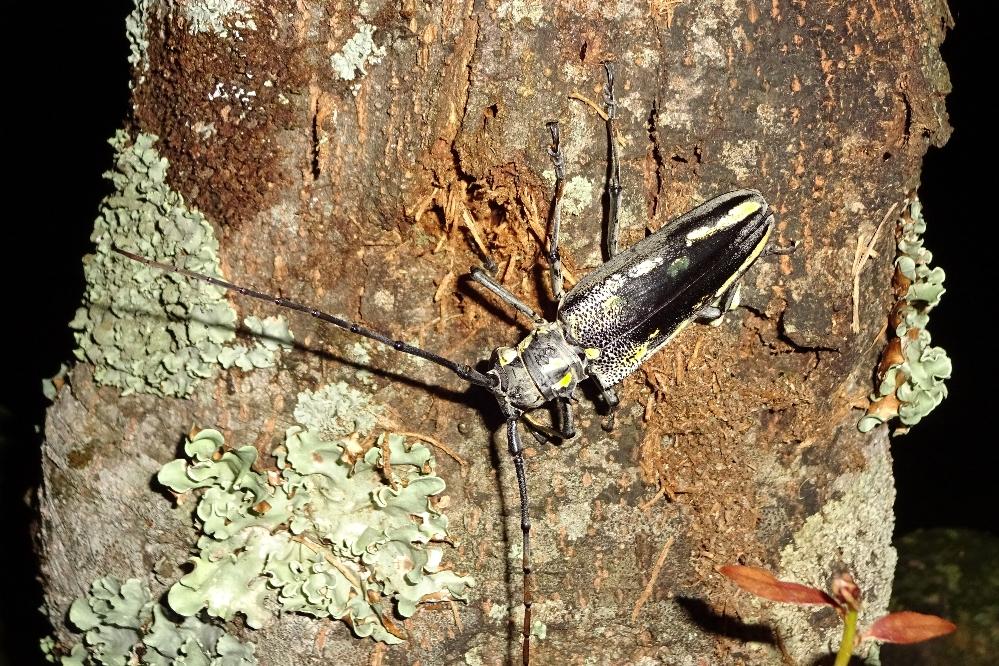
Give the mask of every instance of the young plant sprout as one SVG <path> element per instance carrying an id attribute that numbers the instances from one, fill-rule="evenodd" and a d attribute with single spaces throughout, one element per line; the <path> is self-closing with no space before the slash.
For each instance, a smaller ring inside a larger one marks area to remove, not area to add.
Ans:
<path id="1" fill-rule="evenodd" d="M 857 632 L 858 617 L 862 604 L 862 592 L 850 573 L 845 572 L 835 576 L 831 584 L 831 594 L 816 588 L 797 583 L 779 580 L 770 572 L 761 568 L 739 565 L 725 565 L 719 571 L 742 589 L 756 596 L 773 601 L 803 605 L 815 604 L 832 606 L 844 623 L 844 629 L 834 666 L 847 666 L 855 646 L 865 639 L 900 644 L 916 643 L 949 634 L 956 630 L 956 625 L 940 617 L 908 611 L 890 613 L 877 619 L 865 631 Z"/>

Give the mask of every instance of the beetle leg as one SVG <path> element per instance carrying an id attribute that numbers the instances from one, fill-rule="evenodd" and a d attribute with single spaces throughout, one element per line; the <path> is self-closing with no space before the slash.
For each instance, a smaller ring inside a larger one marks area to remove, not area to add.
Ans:
<path id="1" fill-rule="evenodd" d="M 556 401 L 557 417 L 559 425 L 558 429 L 540 423 L 528 414 L 522 415 L 522 420 L 532 434 L 541 444 L 549 444 L 557 440 L 566 440 L 574 438 L 576 434 L 569 398 L 558 398 Z"/>
<path id="2" fill-rule="evenodd" d="M 798 241 L 793 241 L 791 245 L 782 247 L 773 242 L 769 243 L 764 249 L 764 253 L 778 256 L 791 255 L 798 249 L 800 242 Z"/>
<path id="3" fill-rule="evenodd" d="M 514 463 L 520 499 L 520 506 L 523 547 L 522 567 L 523 571 L 523 592 L 524 616 L 522 632 L 523 638 L 522 656 L 524 665 L 530 664 L 530 634 L 533 599 L 533 573 L 531 561 L 529 502 L 523 455 L 523 448 L 519 432 L 517 417 L 513 416 L 507 419 L 508 447 Z"/>
<path id="4" fill-rule="evenodd" d="M 614 122 L 617 118 L 617 103 L 614 92 L 614 74 L 613 63 L 603 62 L 607 80 L 604 93 L 604 100 L 607 114 L 606 129 L 608 144 L 607 188 L 607 233 L 605 253 L 608 259 L 612 258 L 618 253 L 619 245 L 619 211 L 622 191 L 620 165 Z"/>
<path id="5" fill-rule="evenodd" d="M 716 326 L 720 323 L 725 313 L 723 309 L 716 305 L 710 305 L 704 307 L 695 314 L 695 319 L 698 323 Z"/>
<path id="6" fill-rule="evenodd" d="M 535 429 L 531 423 L 524 423 L 529 426 L 527 429 L 537 442 L 539 445 L 544 446 L 554 444 L 553 438 Z"/>
<path id="7" fill-rule="evenodd" d="M 538 315 L 530 306 L 523 302 L 491 276 L 480 268 L 472 267 L 470 275 L 471 279 L 482 285 L 508 305 L 532 319 L 537 325 L 546 321 Z"/>
<path id="8" fill-rule="evenodd" d="M 561 436 L 564 441 L 575 437 L 576 433 L 570 398 L 559 398 L 556 403 L 557 410 L 560 423 Z"/>
<path id="9" fill-rule="evenodd" d="M 552 444 L 556 440 L 561 439 L 561 433 L 557 430 L 541 423 L 528 414 L 525 413 L 522 417 L 523 423 L 539 443 L 544 444 Z"/>
<path id="10" fill-rule="evenodd" d="M 615 429 L 616 423 L 616 411 L 619 405 L 619 398 L 612 389 L 600 387 L 601 391 L 604 399 L 608 407 L 608 413 L 607 417 L 601 424 L 602 429 L 609 432 Z"/>
<path id="11" fill-rule="evenodd" d="M 698 311 L 695 317 L 698 323 L 707 324 L 713 326 L 717 326 L 721 325 L 724 315 L 728 312 L 735 309 L 739 305 L 741 290 L 741 285 L 737 283 L 731 287 L 713 304 L 705 307 Z"/>
<path id="12" fill-rule="evenodd" d="M 561 201 L 564 191 L 565 178 L 564 169 L 564 155 L 561 148 L 559 126 L 557 122 L 552 121 L 546 124 L 551 134 L 552 143 L 548 148 L 548 153 L 551 158 L 556 177 L 553 196 L 549 211 L 548 228 L 547 232 L 549 244 L 548 251 L 548 258 L 550 265 L 550 277 L 553 296 L 556 302 L 560 304 L 565 295 L 561 260 L 559 250 L 559 241 L 561 218 Z"/>

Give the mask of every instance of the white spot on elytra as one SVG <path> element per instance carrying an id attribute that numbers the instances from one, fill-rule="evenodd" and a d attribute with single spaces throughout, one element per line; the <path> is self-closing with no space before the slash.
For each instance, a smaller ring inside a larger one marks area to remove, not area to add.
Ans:
<path id="1" fill-rule="evenodd" d="M 655 257 L 643 261 L 629 269 L 628 274 L 630 278 L 637 278 L 650 272 L 663 263 L 663 257 Z"/>

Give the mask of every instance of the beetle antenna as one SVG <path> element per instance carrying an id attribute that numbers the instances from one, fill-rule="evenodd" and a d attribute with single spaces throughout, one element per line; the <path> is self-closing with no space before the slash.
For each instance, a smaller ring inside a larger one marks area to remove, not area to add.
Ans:
<path id="1" fill-rule="evenodd" d="M 507 419 L 508 448 L 514 463 L 519 490 L 522 537 L 522 575 L 524 614 L 522 629 L 522 656 L 524 666 L 530 666 L 530 642 L 532 626 L 532 614 L 534 581 L 531 554 L 529 502 L 522 444 L 519 431 L 519 417 L 510 414 Z"/>
<path id="2" fill-rule="evenodd" d="M 377 341 L 398 351 L 425 359 L 450 370 L 469 383 L 491 389 L 497 385 L 499 379 L 484 374 L 467 365 L 453 361 L 437 354 L 392 338 L 383 333 L 306 305 L 225 281 L 218 278 L 153 260 L 112 246 L 113 251 L 130 259 L 166 272 L 178 274 L 232 291 L 244 296 L 272 303 L 277 306 L 305 313 L 319 320 L 333 325 L 342 329 Z"/>

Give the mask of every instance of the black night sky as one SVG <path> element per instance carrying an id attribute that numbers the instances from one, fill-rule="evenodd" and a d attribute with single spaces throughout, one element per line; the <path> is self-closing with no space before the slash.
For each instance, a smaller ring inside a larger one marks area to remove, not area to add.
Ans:
<path id="1" fill-rule="evenodd" d="M 7 517 L 4 541 L 8 564 L 1 581 L 6 601 L 0 608 L 0 665 L 41 663 L 37 639 L 50 631 L 35 609 L 42 604 L 31 546 L 31 496 L 39 481 L 40 426 L 47 403 L 40 391 L 41 378 L 54 375 L 62 362 L 71 358 L 72 338 L 67 326 L 84 291 L 80 259 L 88 250 L 92 220 L 108 188 L 100 174 L 111 166 L 112 153 L 106 141 L 122 123 L 128 109 L 128 71 L 124 19 L 133 3 L 131 2 L 64 3 L 47 17 L 34 13 L 9 19 L 8 27 L 31 26 L 14 53 L 9 48 L 5 70 L 15 78 L 8 86 L 5 105 L 19 122 L 8 124 L 6 163 L 16 181 L 6 192 L 22 213 L 8 216 L 4 258 L 4 381 L 0 383 L 0 451 L 3 455 L 0 496 Z M 944 149 L 931 149 L 926 159 L 921 194 L 928 226 L 926 245 L 947 273 L 947 293 L 929 322 L 934 344 L 946 348 L 955 365 L 948 398 L 929 418 L 893 443 L 897 488 L 897 535 L 919 527 L 966 527 L 997 532 L 997 439 L 991 409 L 997 409 L 987 382 L 996 376 L 991 301 L 999 291 L 990 281 L 995 267 L 997 211 L 990 198 L 999 188 L 993 181 L 995 130 L 984 118 L 993 111 L 984 94 L 994 88 L 994 76 L 980 76 L 995 63 L 994 44 L 985 45 L 993 24 L 984 16 L 988 3 L 950 0 L 956 24 L 942 48 L 955 87 L 947 103 L 954 134 Z"/>

